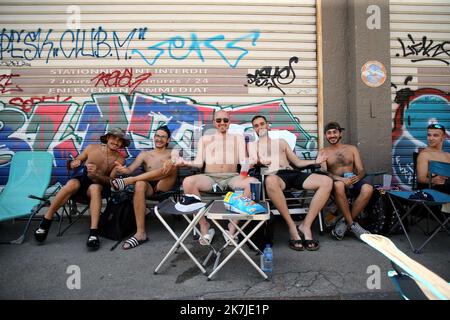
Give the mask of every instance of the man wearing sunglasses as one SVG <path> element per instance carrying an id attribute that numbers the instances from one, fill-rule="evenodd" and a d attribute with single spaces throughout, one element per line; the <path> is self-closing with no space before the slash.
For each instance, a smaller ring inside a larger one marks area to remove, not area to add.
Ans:
<path id="1" fill-rule="evenodd" d="M 142 151 L 128 167 L 117 163 L 112 176 L 133 174 L 136 170 L 142 167 L 145 172 L 141 174 L 120 179 L 115 179 L 111 181 L 112 187 L 117 190 L 123 190 L 125 186 L 135 184 L 135 189 L 133 200 L 134 210 L 137 228 L 136 233 L 124 242 L 123 247 L 124 250 L 134 248 L 148 240 L 145 228 L 145 220 L 146 198 L 156 193 L 170 191 L 176 182 L 177 172 L 171 161 L 171 152 L 167 147 L 170 140 L 171 132 L 165 125 L 158 128 L 155 133 L 153 138 L 154 144 L 154 149 L 149 151 Z"/>
<path id="2" fill-rule="evenodd" d="M 428 146 L 419 153 L 417 160 L 417 176 L 419 189 L 427 188 L 429 180 L 428 173 L 428 164 L 429 160 L 450 163 L 450 153 L 443 151 L 443 147 L 446 137 L 446 130 L 444 126 L 435 122 L 427 127 L 427 142 Z M 450 194 L 450 183 L 446 177 L 436 175 L 431 178 L 431 182 L 432 188 L 448 194 Z"/>
<path id="3" fill-rule="evenodd" d="M 196 158 L 192 161 L 187 161 L 181 158 L 177 159 L 176 166 L 188 166 L 200 168 L 204 168 L 204 174 L 200 174 L 188 177 L 183 180 L 183 187 L 185 194 L 176 205 L 177 210 L 187 212 L 199 209 L 205 205 L 201 201 L 200 192 L 211 191 L 213 186 L 217 186 L 222 190 L 230 189 L 233 190 L 240 188 L 244 189 L 244 196 L 250 196 L 250 183 L 259 181 L 255 178 L 241 175 L 237 172 L 237 166 L 246 160 L 246 149 L 244 137 L 228 133 L 230 122 L 229 112 L 222 110 L 214 112 L 213 119 L 214 129 L 212 134 L 205 133 L 199 140 Z M 210 243 L 214 235 L 214 229 L 210 229 L 210 225 L 204 217 L 199 222 L 202 235 L 200 239 L 200 245 L 206 245 Z M 231 235 L 235 235 L 236 230 L 231 223 L 228 226 L 228 231 Z"/>

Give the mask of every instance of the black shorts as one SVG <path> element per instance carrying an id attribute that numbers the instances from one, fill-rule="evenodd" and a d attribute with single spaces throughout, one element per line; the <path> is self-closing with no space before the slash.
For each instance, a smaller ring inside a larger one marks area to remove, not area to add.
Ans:
<path id="1" fill-rule="evenodd" d="M 445 183 L 442 185 L 435 185 L 430 188 L 447 194 L 450 194 L 450 179 L 447 179 Z M 425 189 L 429 188 L 429 185 L 427 184 L 422 183 L 418 183 L 418 189 Z"/>
<path id="2" fill-rule="evenodd" d="M 159 181 L 160 180 L 150 180 L 152 181 L 147 181 L 147 183 L 151 186 L 154 193 L 156 192 L 156 188 Z"/>
<path id="3" fill-rule="evenodd" d="M 84 166 L 80 166 L 82 167 L 77 168 L 74 172 L 70 178 L 78 180 L 80 183 L 80 187 L 74 195 L 74 196 L 79 197 L 83 199 L 87 198 L 87 191 L 90 185 L 94 184 L 94 183 L 87 175 L 87 168 Z M 108 198 L 110 195 L 110 187 L 104 185 L 101 194 L 102 198 Z"/>
<path id="4" fill-rule="evenodd" d="M 299 189 L 303 189 L 303 184 L 306 179 L 312 174 L 310 173 L 306 173 L 296 170 L 280 170 L 275 174 L 278 176 L 283 180 L 286 185 L 286 189 L 290 189 L 292 188 Z"/>
<path id="5" fill-rule="evenodd" d="M 356 198 L 360 193 L 361 189 L 364 184 L 368 184 L 371 185 L 371 184 L 364 180 L 359 180 L 359 181 L 352 185 L 351 186 L 349 189 L 349 191 L 353 198 Z"/>
<path id="6" fill-rule="evenodd" d="M 160 180 L 152 180 L 147 182 L 152 188 L 153 192 L 149 198 L 156 198 L 161 195 L 167 192 L 169 192 L 174 189 L 172 189 L 165 191 L 157 190 L 157 184 L 158 184 Z M 163 197 L 162 200 L 157 200 L 159 201 L 161 201 L 167 198 L 165 197 Z M 168 195 L 167 197 L 169 197 Z"/>

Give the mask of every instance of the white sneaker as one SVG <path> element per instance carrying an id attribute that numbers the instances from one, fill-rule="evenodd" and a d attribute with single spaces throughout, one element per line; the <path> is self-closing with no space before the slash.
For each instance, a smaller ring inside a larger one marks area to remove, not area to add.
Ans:
<path id="1" fill-rule="evenodd" d="M 191 212 L 203 208 L 206 204 L 201 201 L 200 197 L 197 196 L 193 194 L 186 194 L 181 197 L 180 201 L 175 204 L 175 209 L 182 212 Z"/>

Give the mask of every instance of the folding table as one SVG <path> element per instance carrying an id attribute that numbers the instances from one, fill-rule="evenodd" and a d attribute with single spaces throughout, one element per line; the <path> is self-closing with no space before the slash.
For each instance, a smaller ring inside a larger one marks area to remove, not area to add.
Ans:
<path id="1" fill-rule="evenodd" d="M 255 214 L 251 215 L 247 214 L 238 214 L 227 210 L 224 206 L 223 200 L 214 200 L 212 204 L 206 210 L 205 216 L 212 221 L 228 240 L 226 242 L 223 247 L 216 252 L 216 261 L 214 265 L 213 270 L 208 276 L 208 280 L 211 280 L 214 275 L 239 251 L 246 259 L 258 272 L 266 280 L 268 277 L 261 269 L 247 254 L 241 247 L 247 242 L 254 247 L 261 255 L 262 253 L 250 239 L 253 234 L 262 226 L 264 222 L 270 218 L 270 212 L 268 202 L 261 202 L 260 204 L 266 207 L 266 213 L 262 214 Z M 245 237 L 239 244 L 226 232 L 220 224 L 220 220 L 226 220 L 232 223 L 236 227 L 237 231 Z M 218 264 L 222 252 L 227 248 L 229 243 L 231 243 L 235 247 L 220 264 Z M 246 234 L 244 231 L 251 221 L 260 221 Z M 235 222 L 235 221 L 245 220 L 245 222 L 240 228 Z"/>
<path id="2" fill-rule="evenodd" d="M 208 209 L 212 202 L 206 203 L 204 207 L 198 210 L 187 212 L 182 212 L 175 209 L 175 203 L 173 199 L 167 199 L 153 208 L 156 216 L 169 232 L 176 241 L 169 251 L 154 271 L 154 274 L 157 274 L 159 270 L 172 254 L 181 246 L 188 255 L 194 262 L 204 275 L 207 273 L 204 267 L 207 263 L 211 256 L 217 252 L 211 244 L 208 245 L 211 249 L 208 255 L 205 259 L 203 263 L 200 263 L 185 245 L 184 242 L 187 237 L 195 229 L 200 236 L 200 232 L 196 227 L 200 219 L 204 216 L 207 209 Z M 179 237 L 164 219 L 162 215 L 182 215 L 189 224 Z M 192 219 L 188 216 L 194 215 Z"/>

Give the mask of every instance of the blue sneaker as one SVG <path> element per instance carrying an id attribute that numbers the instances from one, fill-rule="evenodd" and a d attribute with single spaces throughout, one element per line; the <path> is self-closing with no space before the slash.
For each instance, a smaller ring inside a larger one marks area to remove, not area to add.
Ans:
<path id="1" fill-rule="evenodd" d="M 236 213 L 243 214 L 257 214 L 266 213 L 266 208 L 250 199 L 232 192 L 228 192 L 224 199 L 224 204 L 226 209 Z"/>

